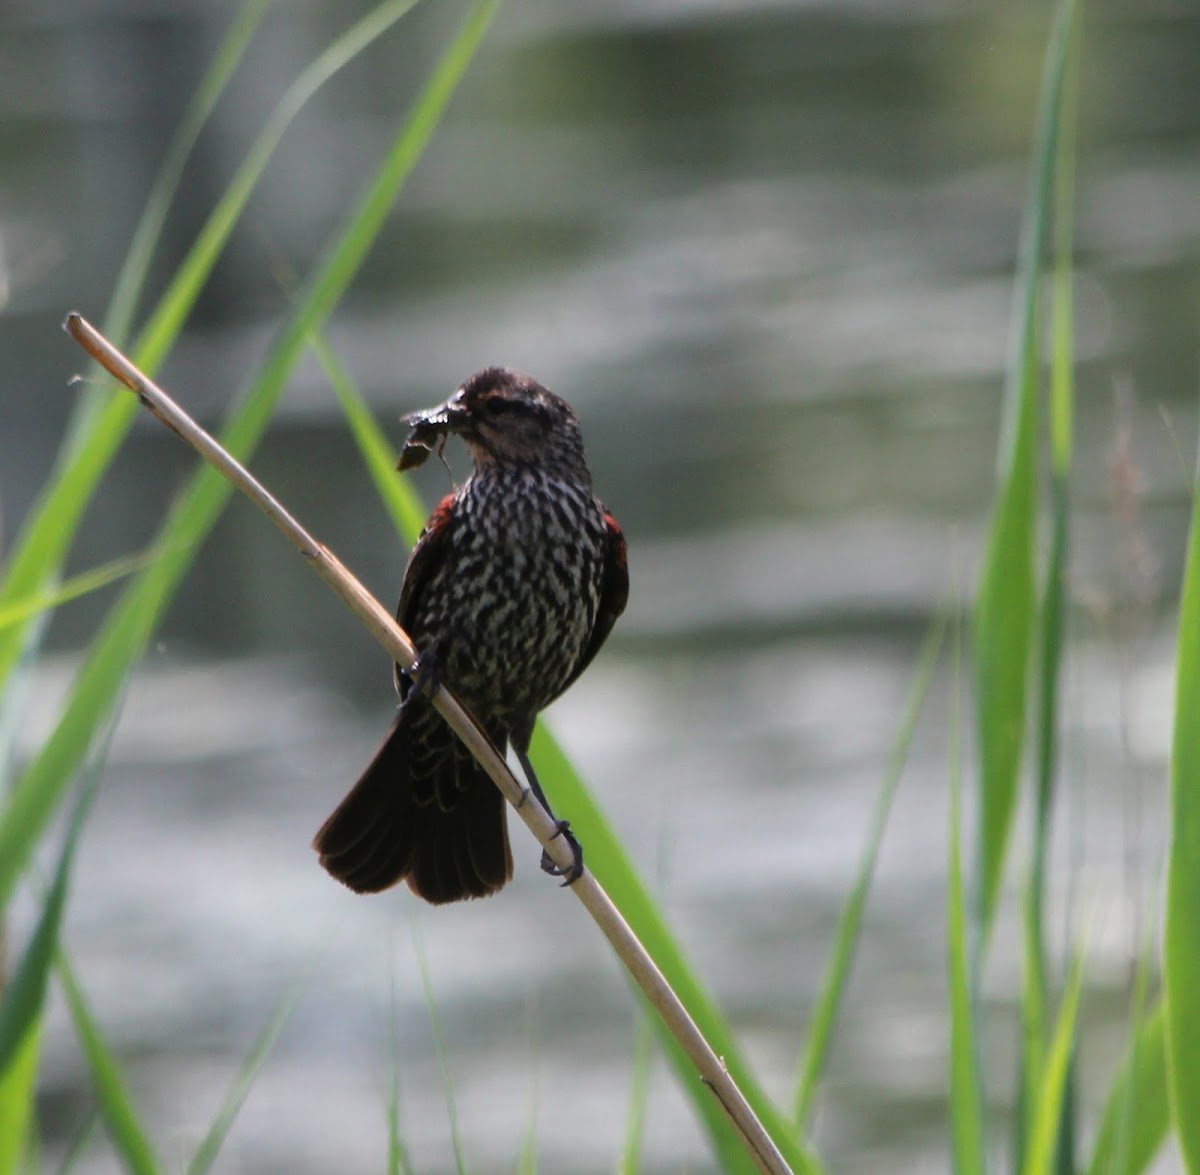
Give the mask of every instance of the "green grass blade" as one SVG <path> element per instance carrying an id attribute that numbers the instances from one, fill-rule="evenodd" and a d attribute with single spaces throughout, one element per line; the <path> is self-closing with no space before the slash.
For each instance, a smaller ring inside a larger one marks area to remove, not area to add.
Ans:
<path id="1" fill-rule="evenodd" d="M 50 970 L 58 954 L 59 937 L 74 856 L 100 777 L 100 771 L 115 724 L 110 723 L 106 738 L 99 746 L 90 771 L 83 776 L 77 799 L 67 827 L 52 883 L 42 898 L 42 910 L 28 946 L 0 997 L 0 1175 L 21 1170 L 37 1170 L 41 1164 L 24 1162 L 31 1155 L 36 1155 L 36 1139 L 31 1128 L 33 1124 L 44 1005 Z"/>
<path id="2" fill-rule="evenodd" d="M 297 306 L 268 357 L 256 383 L 273 403 L 310 340 L 318 335 L 323 322 L 347 288 L 385 222 L 394 201 L 423 152 L 450 99 L 480 45 L 500 0 L 478 0 L 438 63 L 431 78 L 421 92 L 400 134 L 394 141 L 380 169 L 346 225 L 326 253 L 315 277 L 303 287 Z"/>
<path id="3" fill-rule="evenodd" d="M 457 1174 L 466 1175 L 468 1170 L 459 1127 L 452 1077 L 447 1057 L 443 1030 L 423 940 L 418 923 L 414 917 L 411 924 L 415 954 L 419 967 L 431 1030 L 440 1070 Z"/>
<path id="4" fill-rule="evenodd" d="M 1058 155 L 1055 164 L 1054 187 L 1054 262 L 1051 315 L 1050 452 L 1051 469 L 1054 477 L 1063 481 L 1069 476 L 1073 462 L 1075 405 L 1074 352 L 1074 219 L 1076 155 L 1076 135 L 1078 115 L 1078 68 L 1081 12 L 1065 35 L 1067 40 Z"/>
<path id="5" fill-rule="evenodd" d="M 1055 178 L 1055 261 L 1051 325 L 1050 448 L 1051 540 L 1042 606 L 1037 669 L 1038 708 L 1031 865 L 1023 906 L 1022 1072 L 1015 1126 L 1014 1154 L 1019 1168 L 1024 1162 L 1026 1108 L 1037 1105 L 1046 1049 L 1046 1011 L 1049 979 L 1046 958 L 1045 929 L 1046 881 L 1057 776 L 1060 678 L 1066 635 L 1067 573 L 1070 544 L 1070 484 L 1074 439 L 1073 241 L 1074 149 L 1078 38 L 1074 36 L 1068 55 L 1064 107 Z"/>
<path id="6" fill-rule="evenodd" d="M 253 1044 L 236 1075 L 204 1137 L 187 1167 L 187 1175 L 204 1175 L 211 1170 L 226 1139 L 258 1075 L 291 1017 L 315 970 L 315 962 L 292 981 Z"/>
<path id="7" fill-rule="evenodd" d="M 801 1063 L 792 1119 L 803 1136 L 809 1131 L 815 1098 L 840 1010 L 861 928 L 863 913 L 893 801 L 940 654 L 945 634 L 946 619 L 943 615 L 931 628 L 923 644 L 896 740 L 889 756 L 884 782 L 877 799 L 870 829 L 853 890 L 840 917 L 832 956 L 809 1028 L 806 1050 Z"/>
<path id="8" fill-rule="evenodd" d="M 1023 900 L 1023 979 L 1021 1003 L 1022 1037 L 1022 1068 L 1015 1127 L 1014 1150 L 1019 1168 L 1023 1167 L 1024 1132 L 1028 1124 L 1023 1111 L 1040 1100 L 1040 1083 L 1045 1054 L 1048 989 L 1045 937 L 1045 881 L 1049 849 L 1057 754 L 1056 748 L 1059 679 L 1064 636 L 1065 576 L 1069 521 L 1067 484 L 1056 472 L 1053 476 L 1053 532 L 1043 610 L 1039 678 L 1038 755 L 1031 869 Z"/>
<path id="9" fill-rule="evenodd" d="M 390 1049 L 391 1075 L 388 1084 L 388 1175 L 413 1175 L 413 1164 L 409 1160 L 400 1126 L 400 1078 L 401 1068 L 400 1041 L 400 1020 L 396 1013 L 396 977 L 392 975 L 391 998 L 388 1008 L 388 1042 Z"/>
<path id="10" fill-rule="evenodd" d="M 172 345 L 283 135 L 308 100 L 329 79 L 414 5 L 417 0 L 388 0 L 368 13 L 315 59 L 287 89 L 192 246 L 135 345 L 131 358 L 152 377 Z M 0 590 L 0 607 L 40 591 L 59 570 L 87 504 L 128 431 L 138 410 L 136 401 L 124 391 L 96 390 L 100 407 L 87 411 L 88 428 L 63 449 L 49 485 L 32 508 L 19 535 Z M 27 638 L 25 626 L 16 625 L 0 633 L 0 683 L 6 681 Z"/>
<path id="11" fill-rule="evenodd" d="M 0 909 L 6 905 L 17 881 L 70 782 L 84 762 L 95 737 L 112 710 L 128 673 L 150 636 L 163 603 L 156 608 L 153 595 L 173 569 L 183 562 L 183 554 L 165 556 L 146 570 L 122 598 L 94 644 L 73 685 L 60 721 L 14 788 L 0 818 Z"/>
<path id="12" fill-rule="evenodd" d="M 85 780 L 69 823 L 51 885 L 43 899 L 41 913 L 26 949 L 3 990 L 0 1000 L 0 1075 L 7 1072 L 21 1052 L 27 1039 L 39 1030 L 49 975 L 54 962 L 75 852 L 98 779 L 98 770 Z"/>
<path id="13" fill-rule="evenodd" d="M 1057 1144 L 1052 1168 L 1055 1175 L 1078 1175 L 1081 1168 L 1078 1156 L 1080 1137 L 1079 1124 L 1080 1118 L 1079 1107 L 1078 1052 L 1073 1052 L 1069 1062 L 1064 1084 L 1060 1117 L 1057 1132 Z"/>
<path id="14" fill-rule="evenodd" d="M 404 129 L 394 143 L 377 178 L 363 196 L 351 222 L 322 264 L 318 277 L 304 291 L 301 302 L 264 372 L 264 379 L 280 378 L 292 369 L 301 352 L 350 283 L 387 218 L 395 198 L 427 144 L 461 78 L 479 46 L 499 4 L 499 0 L 478 0 L 420 95 Z"/>
<path id="15" fill-rule="evenodd" d="M 121 684 L 141 653 L 186 570 L 196 547 L 208 533 L 232 490 L 216 472 L 206 468 L 199 472 L 170 512 L 158 542 L 164 553 L 127 591 L 98 636 L 76 680 L 60 722 L 13 791 L 7 808 L 0 815 L 0 909 L 7 903 L 14 886 L 71 777 L 83 759 Z M 245 402 L 222 437 L 223 445 L 244 461 L 263 435 L 305 341 L 342 294 L 382 224 L 388 207 L 412 169 L 481 38 L 498 0 L 485 0 L 476 7 L 443 56 L 358 211 L 348 221 L 273 350 Z"/>
<path id="16" fill-rule="evenodd" d="M 536 1089 L 534 1089 L 524 1128 L 516 1166 L 517 1175 L 537 1175 L 538 1167 L 538 1107 L 536 1101 Z"/>
<path id="17" fill-rule="evenodd" d="M 116 560 L 75 576 L 53 589 L 39 593 L 32 597 L 0 608 L 0 629 L 17 624 L 105 587 L 142 569 L 159 556 L 159 552 L 150 550 Z"/>
<path id="18" fill-rule="evenodd" d="M 59 1175 L 67 1175 L 76 1169 L 83 1160 L 99 1122 L 99 1114 L 93 1109 L 74 1133 L 57 1169 Z"/>
<path id="19" fill-rule="evenodd" d="M 272 0 L 247 0 L 240 8 L 173 134 L 113 288 L 109 309 L 104 319 L 103 333 L 118 346 L 123 346 L 130 335 L 139 298 L 186 163 L 199 136 L 247 49 Z"/>
<path id="20" fill-rule="evenodd" d="M 797 1141 L 792 1125 L 768 1098 L 753 1075 L 726 1020 L 669 929 L 665 916 L 638 874 L 594 797 L 585 787 L 561 748 L 539 722 L 530 751 L 541 781 L 556 811 L 570 817 L 572 828 L 586 847 L 588 866 L 624 916 L 676 992 L 715 1053 L 722 1058 L 742 1092 L 793 1169 L 798 1172 L 818 1172 L 817 1160 Z M 708 1089 L 700 1082 L 694 1066 L 655 1015 L 654 1022 L 683 1090 L 708 1130 L 725 1173 L 755 1170 L 742 1141 Z"/>
<path id="21" fill-rule="evenodd" d="M 1069 975 L 1055 1032 L 1047 1052 L 1045 1069 L 1040 1079 L 1038 1097 L 1031 1107 L 1031 1125 L 1023 1170 L 1025 1175 L 1053 1175 L 1059 1150 L 1063 1121 L 1068 1116 L 1070 1103 L 1069 1080 L 1075 1049 L 1083 980 L 1083 950 L 1079 949 Z"/>
<path id="22" fill-rule="evenodd" d="M 1034 158 L 1018 260 L 1004 401 L 1004 420 L 999 459 L 996 504 L 989 532 L 976 610 L 974 640 L 981 788 L 975 898 L 981 947 L 986 944 L 996 908 L 1015 805 L 1026 721 L 1026 692 L 1035 614 L 1034 559 L 1037 493 L 1038 292 L 1050 206 L 1067 50 L 1075 11 L 1073 0 L 1065 0 L 1059 5 L 1047 52 L 1035 137 Z"/>
<path id="23" fill-rule="evenodd" d="M 1140 1175 L 1148 1169 L 1165 1141 L 1170 1127 L 1169 1096 L 1167 1085 L 1166 1020 L 1164 1008 L 1161 1004 L 1138 1025 L 1121 1069 L 1106 1102 L 1087 1175 Z"/>
<path id="24" fill-rule="evenodd" d="M 131 332 L 134 316 L 164 223 L 179 184 L 184 167 L 201 132 L 231 78 L 263 16 L 270 0 L 246 0 L 195 91 L 169 144 L 118 274 L 102 328 L 107 337 L 119 346 L 124 346 Z M 85 445 L 108 398 L 98 387 L 80 396 L 68 427 L 61 460 L 67 460 Z"/>
<path id="25" fill-rule="evenodd" d="M 622 1155 L 617 1170 L 619 1175 L 636 1175 L 641 1169 L 648 1105 L 650 1080 L 655 1052 L 655 1036 L 653 1026 L 654 1011 L 644 1004 L 636 1023 L 632 1072 L 630 1087 L 630 1107 Z"/>
<path id="26" fill-rule="evenodd" d="M 979 952 L 972 950 L 962 855 L 960 716 L 958 702 L 958 652 L 956 647 L 956 677 L 950 722 L 950 806 L 947 934 L 951 1031 L 949 1096 L 951 1113 L 953 1166 L 956 1175 L 986 1175 L 986 1157 L 983 1113 L 984 1099 L 979 1051 L 980 1032 L 975 967 Z"/>
<path id="27" fill-rule="evenodd" d="M 1026 887 L 1023 905 L 1023 925 L 1022 988 L 1020 1009 L 1021 1033 L 1018 1076 L 1011 1127 L 1013 1171 L 1024 1171 L 1031 1112 L 1039 1097 L 1040 1082 L 1045 1063 L 1047 1002 L 1048 997 L 1041 936 L 1042 917 L 1032 881 Z"/>
<path id="28" fill-rule="evenodd" d="M 951 834 L 949 936 L 951 1020 L 951 1058 L 950 1087 L 954 1164 L 955 1175 L 983 1175 L 986 1171 L 982 1088 L 978 1047 L 978 1014 L 971 969 L 969 934 L 966 907 L 965 884 L 962 873 L 961 836 L 959 825 L 959 802 L 955 800 Z"/>
<path id="29" fill-rule="evenodd" d="M 40 1020 L 31 1029 L 25 1032 L 10 1055 L 6 1066 L 0 1066 L 0 1175 L 12 1175 L 25 1169 L 24 1160 L 31 1143 L 42 1034 Z"/>
<path id="30" fill-rule="evenodd" d="M 387 1175 L 412 1175 L 413 1170 L 404 1144 L 400 1124 L 401 1084 L 401 1061 L 395 984 L 393 975 L 389 1015 L 390 1075 L 387 1108 L 388 1148 Z"/>
<path id="31" fill-rule="evenodd" d="M 64 951 L 60 948 L 56 960 L 57 975 L 71 1013 L 73 1024 L 88 1063 L 101 1114 L 110 1138 L 126 1171 L 139 1175 L 155 1175 L 161 1169 L 148 1134 L 139 1119 L 119 1062 L 95 1019 Z"/>
<path id="32" fill-rule="evenodd" d="M 134 355 L 137 364 L 152 374 L 172 346 L 203 285 L 284 134 L 317 91 L 415 6 L 418 0 L 384 0 L 338 37 L 291 83 L 271 113 L 230 184 L 207 221 L 145 329 L 140 334 Z M 346 260 L 346 285 L 361 261 L 360 257 Z M 418 156 L 428 138 L 426 134 L 417 149 Z M 370 243 L 375 233 L 364 233 Z"/>
<path id="33" fill-rule="evenodd" d="M 1189 1175 L 1200 1173 L 1200 1019 L 1200 726 L 1195 719 L 1200 712 L 1200 509 L 1194 500 L 1180 608 L 1175 713 L 1171 776 L 1171 839 L 1169 848 L 1166 917 L 1164 939 L 1164 990 L 1169 1091 L 1179 1148 Z"/>
<path id="34" fill-rule="evenodd" d="M 404 540 L 410 545 L 414 544 L 424 524 L 427 512 L 410 479 L 398 473 L 396 452 L 376 420 L 369 406 L 342 363 L 323 337 L 314 335 L 309 341 L 335 391 L 371 478 L 386 509 Z"/>
<path id="35" fill-rule="evenodd" d="M 80 519 L 124 432 L 117 437 L 110 426 L 106 426 L 106 437 L 79 446 L 55 469 L 50 482 L 35 503 L 18 536 L 0 588 L 0 607 L 12 606 L 40 593 L 58 573 Z M 26 645 L 32 618 L 0 629 L 0 683 L 6 682 Z M 122 405 L 130 422 L 136 405 Z"/>
<path id="36" fill-rule="evenodd" d="M 520 1145 L 515 1166 L 516 1175 L 537 1175 L 539 1164 L 539 1111 L 540 1107 L 539 1070 L 539 1022 L 537 1002 L 532 994 L 525 1007 L 529 1075 L 525 1114 Z"/>

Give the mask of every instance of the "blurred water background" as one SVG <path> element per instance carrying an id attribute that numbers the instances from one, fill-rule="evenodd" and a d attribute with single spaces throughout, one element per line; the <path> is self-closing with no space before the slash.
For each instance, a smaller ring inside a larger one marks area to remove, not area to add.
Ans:
<path id="1" fill-rule="evenodd" d="M 991 492 L 1012 269 L 1047 18 L 1044 4 L 958 0 L 633 0 L 587 5 L 509 0 L 363 273 L 333 319 L 329 337 L 399 441 L 398 414 L 439 400 L 480 365 L 524 367 L 580 411 L 598 487 L 628 531 L 633 586 L 630 609 L 598 663 L 549 717 L 639 861 L 770 1088 L 785 1101 L 840 905 L 846 899 L 922 633 L 941 602 L 970 583 Z M 393 707 L 386 659 L 255 513 L 235 501 L 197 561 L 128 700 L 76 875 L 67 940 L 100 1019 L 120 1046 L 165 1157 L 182 1164 L 263 1022 L 299 973 L 315 971 L 217 1166 L 222 1172 L 373 1172 L 383 1169 L 393 1007 L 400 1060 L 402 1127 L 417 1171 L 454 1170 L 445 1099 L 416 960 L 419 933 L 437 996 L 464 1147 L 475 1171 L 511 1171 L 532 1117 L 546 1173 L 613 1170 L 627 1113 L 635 1015 L 628 988 L 592 926 L 537 870 L 537 847 L 514 827 L 517 881 L 497 899 L 433 912 L 399 892 L 364 901 L 332 884 L 307 848 L 312 833 L 370 756 Z M 1200 227 L 1200 10 L 1189 0 L 1110 1 L 1087 13 L 1080 103 L 1077 505 L 1059 904 L 1093 914 L 1082 1082 L 1086 1106 L 1102 1095 L 1119 1048 L 1134 943 L 1148 931 L 1161 880 L 1173 602 L 1181 564 L 1196 411 Z M 229 3 L 9 2 L 0 12 L 0 497 L 6 545 L 49 471 L 82 360 L 58 327 L 69 307 L 99 319 L 167 139 L 234 11 Z M 939 678 L 898 799 L 819 1118 L 818 1140 L 833 1172 L 947 1171 L 944 921 L 947 761 L 953 682 Z M 161 380 L 206 423 L 215 424 L 286 311 L 286 274 L 303 274 L 379 156 L 462 8 L 426 3 L 321 93 L 288 136 Z M 299 372 L 254 469 L 384 599 L 396 594 L 405 563 L 316 364 Z M 287 81 L 364 6 L 296 1 L 276 5 L 189 165 L 154 283 L 159 290 Z M 142 547 L 193 458 L 147 418 L 118 458 L 71 559 L 78 570 Z M 55 1005 L 42 1102 L 47 1156 L 59 1154 L 89 1112 L 89 1082 L 62 1008 Z M 58 614 L 21 743 L 35 748 L 111 592 Z M 713 1171 L 700 1131 L 659 1065 L 648 1106 L 650 1170 Z M 1012 1085 L 1017 954 L 1003 923 L 989 974 L 997 1099 Z M 432 501 L 449 479 L 432 461 L 419 482 Z M 78 1170 L 112 1169 L 98 1141 Z"/>

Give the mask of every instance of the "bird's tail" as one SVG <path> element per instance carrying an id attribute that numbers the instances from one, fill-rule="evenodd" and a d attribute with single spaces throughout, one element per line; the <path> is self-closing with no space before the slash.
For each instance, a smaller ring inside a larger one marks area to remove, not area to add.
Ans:
<path id="1" fill-rule="evenodd" d="M 377 893 L 405 879 L 414 893 L 435 905 L 492 894 L 513 876 L 504 801 L 499 791 L 437 714 L 418 703 L 421 713 L 413 705 L 401 711 L 379 750 L 356 784 L 318 832 L 312 844 L 327 872 L 357 893 Z"/>

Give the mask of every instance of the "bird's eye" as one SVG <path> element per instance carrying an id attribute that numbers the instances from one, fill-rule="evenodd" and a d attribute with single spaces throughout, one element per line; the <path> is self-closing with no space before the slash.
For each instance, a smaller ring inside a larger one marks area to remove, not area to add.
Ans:
<path id="1" fill-rule="evenodd" d="M 493 397 L 485 402 L 483 406 L 485 413 L 492 418 L 497 418 L 509 413 L 513 406 L 511 401 L 498 397 Z"/>

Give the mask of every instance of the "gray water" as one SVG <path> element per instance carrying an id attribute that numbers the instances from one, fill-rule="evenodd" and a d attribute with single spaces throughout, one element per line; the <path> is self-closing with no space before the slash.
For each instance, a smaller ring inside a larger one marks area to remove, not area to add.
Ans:
<path id="1" fill-rule="evenodd" d="M 849 891 L 925 627 L 942 602 L 970 585 L 992 490 L 1012 270 L 1046 22 L 1041 4 L 635 2 L 589 6 L 510 0 L 328 335 L 399 441 L 398 414 L 440 399 L 476 368 L 496 361 L 527 369 L 577 406 L 597 483 L 631 540 L 632 601 L 608 648 L 548 720 L 585 773 L 772 1094 L 785 1104 L 841 907 Z M 417 959 L 423 950 L 438 1005 L 462 1142 L 473 1171 L 511 1171 L 533 1119 L 543 1172 L 614 1170 L 628 1112 L 636 1009 L 614 960 L 573 901 L 537 872 L 538 849 L 514 826 L 517 880 L 494 900 L 431 912 L 401 893 L 360 900 L 328 881 L 307 847 L 313 832 L 370 755 L 392 708 L 387 661 L 249 508 L 234 502 L 198 558 L 131 691 L 77 870 L 66 940 L 97 1014 L 121 1052 L 163 1157 L 182 1167 L 264 1022 L 300 975 L 309 980 L 217 1163 L 226 1172 L 372 1172 L 383 1169 L 392 1050 L 399 1056 L 402 1130 L 418 1172 L 453 1171 L 451 1127 Z M 1171 694 L 1170 657 L 1195 425 L 1197 256 L 1200 251 L 1200 13 L 1184 4 L 1095 6 L 1083 39 L 1078 217 L 1078 511 L 1054 924 L 1089 926 L 1084 1103 L 1096 1107 L 1119 1055 L 1131 960 L 1159 900 Z M 231 10 L 114 2 L 0 10 L 0 508 L 10 537 L 46 475 L 71 403 L 65 380 L 83 364 L 57 325 L 71 306 L 99 319 L 158 159 Z M 955 684 L 944 674 L 935 685 L 894 810 L 818 1118 L 817 1141 L 833 1172 L 948 1171 L 944 967 L 948 753 Z M 457 14 L 427 4 L 318 97 L 286 139 L 162 380 L 209 424 L 255 367 L 288 305 L 278 274 L 305 271 L 378 158 Z M 395 596 L 404 564 L 318 367 L 299 370 L 254 469 L 383 598 Z M 348 17 L 342 5 L 277 5 L 189 168 L 153 286 L 158 291 L 284 85 Z M 80 569 L 142 546 L 192 463 L 173 437 L 141 420 L 89 515 L 72 561 Z M 90 1080 L 59 1003 L 48 1028 L 42 1104 L 46 1155 L 59 1156 L 91 1108 Z M 1019 959 L 1010 897 L 986 981 L 996 1149 L 1011 1088 Z M 59 614 L 22 734 L 22 752 L 37 748 L 110 592 Z M 701 1132 L 660 1061 L 648 1103 L 648 1169 L 713 1171 Z M 431 463 L 418 480 L 429 500 L 447 489 L 448 474 Z M 113 1170 L 106 1145 L 94 1138 L 79 1170 Z"/>

